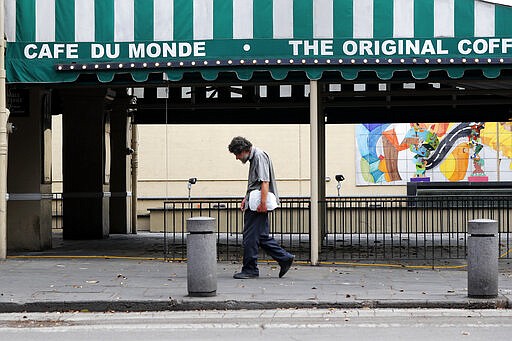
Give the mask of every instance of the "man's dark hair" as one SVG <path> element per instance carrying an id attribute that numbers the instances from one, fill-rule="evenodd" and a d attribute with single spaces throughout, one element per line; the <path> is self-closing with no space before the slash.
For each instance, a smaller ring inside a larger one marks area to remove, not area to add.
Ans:
<path id="1" fill-rule="evenodd" d="M 229 152 L 234 154 L 238 154 L 244 151 L 250 151 L 251 147 L 252 147 L 252 143 L 243 137 L 239 136 L 235 137 L 234 137 L 228 147 Z"/>

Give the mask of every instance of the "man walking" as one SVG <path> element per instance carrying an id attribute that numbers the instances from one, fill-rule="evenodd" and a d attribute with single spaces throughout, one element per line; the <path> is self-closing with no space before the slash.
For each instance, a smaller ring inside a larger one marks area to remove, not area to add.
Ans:
<path id="1" fill-rule="evenodd" d="M 228 147 L 229 152 L 235 155 L 236 159 L 246 164 L 248 160 L 250 164 L 249 171 L 247 192 L 241 204 L 241 208 L 244 212 L 243 246 L 244 250 L 243 263 L 242 271 L 234 275 L 234 279 L 243 279 L 256 278 L 260 275 L 257 264 L 259 245 L 280 265 L 279 278 L 283 277 L 290 268 L 295 257 L 282 248 L 269 234 L 269 226 L 267 204 L 267 198 L 270 192 L 276 197 L 276 202 L 279 203 L 279 199 L 275 179 L 274 171 L 270 157 L 262 150 L 252 145 L 252 143 L 243 137 L 238 136 L 233 138 Z M 249 199 L 250 193 L 255 190 L 261 190 L 261 201 L 255 210 L 251 210 L 249 206 Z"/>

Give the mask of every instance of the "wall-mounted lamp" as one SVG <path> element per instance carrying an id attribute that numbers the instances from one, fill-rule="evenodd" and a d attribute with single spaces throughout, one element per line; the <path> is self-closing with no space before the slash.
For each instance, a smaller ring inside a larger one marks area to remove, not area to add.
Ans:
<path id="1" fill-rule="evenodd" d="M 196 184 L 197 180 L 197 178 L 193 177 L 194 178 L 189 178 L 188 181 L 187 185 L 188 189 L 188 198 L 190 201 L 191 197 L 191 189 L 193 184 Z"/>
<path id="2" fill-rule="evenodd" d="M 336 187 L 337 187 L 338 198 L 339 196 L 340 198 L 341 182 L 345 180 L 344 176 L 340 174 L 336 175 L 335 174 L 335 178 L 338 183 Z"/>

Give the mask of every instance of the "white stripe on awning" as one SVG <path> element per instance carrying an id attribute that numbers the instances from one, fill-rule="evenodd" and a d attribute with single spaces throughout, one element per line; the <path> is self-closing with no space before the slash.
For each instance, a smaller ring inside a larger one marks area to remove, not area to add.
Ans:
<path id="1" fill-rule="evenodd" d="M 357 0 L 353 2 L 353 38 L 373 38 L 373 15 L 374 9 L 373 4 L 373 0 Z"/>
<path id="2" fill-rule="evenodd" d="M 333 38 L 333 0 L 314 0 L 313 5 L 313 38 Z"/>
<path id="3" fill-rule="evenodd" d="M 293 38 L 293 0 L 273 0 L 273 38 L 280 39 Z"/>
<path id="4" fill-rule="evenodd" d="M 75 40 L 78 42 L 90 42 L 95 41 L 95 17 L 94 0 L 75 0 Z"/>
<path id="5" fill-rule="evenodd" d="M 75 42 L 95 42 L 95 26 L 101 18 L 95 18 L 95 0 L 65 0 L 75 2 Z M 434 0 L 434 17 L 427 15 L 420 15 L 416 20 L 434 21 L 434 37 L 455 37 L 455 0 Z M 56 0 L 35 0 L 35 40 L 39 42 L 50 42 L 55 41 L 56 20 L 55 16 Z M 294 39 L 294 24 L 304 19 L 300 17 L 294 18 L 294 0 L 273 0 L 273 37 L 277 39 Z M 172 41 L 174 37 L 174 0 L 147 0 L 153 2 L 154 7 L 153 28 L 153 39 L 157 41 Z M 182 18 L 193 23 L 193 38 L 197 40 L 214 39 L 214 24 L 213 5 L 215 0 L 193 0 L 193 18 Z M 233 39 L 253 39 L 253 30 L 254 10 L 258 11 L 258 0 L 233 0 Z M 343 0 L 352 3 L 353 11 L 353 39 L 368 39 L 374 36 L 374 0 Z M 129 42 L 134 40 L 134 0 L 114 0 L 114 40 L 120 42 Z M 415 0 L 393 0 L 393 38 L 413 38 L 415 25 L 414 8 Z M 333 12 L 334 0 L 313 0 L 313 39 L 332 38 L 335 24 Z M 484 1 L 474 0 L 474 19 L 474 32 L 474 37 L 493 37 L 495 33 L 495 5 Z M 9 42 L 16 41 L 17 24 L 16 20 L 17 0 L 5 0 L 5 30 Z M 469 10 L 472 0 L 464 6 Z M 462 25 L 472 25 L 468 22 Z"/>
<path id="6" fill-rule="evenodd" d="M 8 41 L 12 42 L 16 41 L 16 0 L 5 0 L 5 13 L 10 15 L 5 15 L 5 33 Z"/>
<path id="7" fill-rule="evenodd" d="M 134 0 L 114 0 L 114 42 L 127 42 L 134 41 Z"/>
<path id="8" fill-rule="evenodd" d="M 193 34 L 194 40 L 198 40 L 213 39 L 213 0 L 195 0 L 193 3 Z"/>
<path id="9" fill-rule="evenodd" d="M 173 41 L 174 11 L 174 0 L 154 0 L 154 41 Z"/>
<path id="10" fill-rule="evenodd" d="M 274 0 L 273 5 L 272 22 L 274 30 L 274 38 L 279 39 L 289 39 L 293 38 L 293 0 Z"/>
<path id="11" fill-rule="evenodd" d="M 55 41 L 55 0 L 36 0 L 35 7 L 36 11 L 35 26 L 36 27 L 35 38 L 37 42 L 51 42 Z"/>
<path id="12" fill-rule="evenodd" d="M 434 37 L 454 37 L 455 24 L 454 17 L 455 15 L 454 0 L 434 0 Z"/>
<path id="13" fill-rule="evenodd" d="M 253 39 L 253 0 L 233 0 L 233 39 Z"/>
<path id="14" fill-rule="evenodd" d="M 475 0 L 474 19 L 474 37 L 490 37 L 495 35 L 495 6 L 496 5 L 476 0 Z"/>
<path id="15" fill-rule="evenodd" d="M 410 38 L 414 37 L 414 0 L 394 0 L 393 9 L 393 37 L 398 38 Z"/>

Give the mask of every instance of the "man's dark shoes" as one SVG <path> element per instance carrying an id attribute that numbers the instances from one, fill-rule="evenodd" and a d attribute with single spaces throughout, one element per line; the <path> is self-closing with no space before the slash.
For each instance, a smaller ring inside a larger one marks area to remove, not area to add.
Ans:
<path id="1" fill-rule="evenodd" d="M 239 272 L 241 273 L 236 273 L 233 277 L 233 278 L 238 279 L 249 279 L 258 278 L 259 276 L 255 274 L 246 273 L 244 272 Z"/>
<path id="2" fill-rule="evenodd" d="M 293 256 L 287 261 L 283 262 L 279 263 L 279 264 L 281 268 L 279 274 L 279 278 L 281 278 L 287 273 L 291 266 L 295 257 Z"/>

